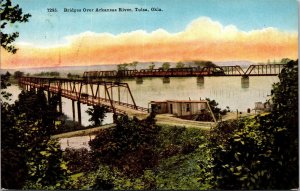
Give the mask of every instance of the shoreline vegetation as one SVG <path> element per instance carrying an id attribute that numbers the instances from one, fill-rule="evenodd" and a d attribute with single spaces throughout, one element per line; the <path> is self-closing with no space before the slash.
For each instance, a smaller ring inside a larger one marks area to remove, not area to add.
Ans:
<path id="1" fill-rule="evenodd" d="M 104 129 L 113 127 L 116 126 L 112 123 L 113 124 L 108 124 L 102 125 L 98 127 L 81 127 L 84 129 L 79 130 L 75 130 L 70 132 L 66 132 L 53 135 L 52 138 L 69 138 L 74 137 L 91 135 L 95 135 L 100 131 Z M 250 114 L 245 112 L 241 114 L 238 114 L 238 118 L 236 112 L 227 112 L 227 114 L 222 117 L 223 119 L 223 121 L 232 120 L 239 118 L 244 118 L 249 117 L 255 115 L 252 113 Z M 200 129 L 205 131 L 209 131 L 210 129 L 214 127 L 214 125 L 211 125 L 211 122 L 201 122 L 203 123 L 203 127 L 191 126 L 184 124 L 180 125 L 177 127 L 187 128 L 191 128 Z M 166 122 L 156 122 L 159 126 L 172 127 L 177 125 L 172 125 L 172 122 L 168 121 Z M 159 117 L 158 115 L 155 117 Z M 265 113 L 260 113 L 263 114 Z"/>

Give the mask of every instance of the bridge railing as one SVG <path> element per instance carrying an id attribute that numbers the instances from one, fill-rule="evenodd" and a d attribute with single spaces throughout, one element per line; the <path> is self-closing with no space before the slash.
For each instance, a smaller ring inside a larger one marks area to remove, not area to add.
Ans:
<path id="1" fill-rule="evenodd" d="M 220 66 L 224 72 L 225 75 L 228 76 L 241 76 L 245 74 L 243 73 L 245 73 L 241 67 L 237 65 L 238 66 Z"/>
<path id="2" fill-rule="evenodd" d="M 111 71 L 90 71 L 84 72 L 83 78 L 88 79 L 112 78 L 135 77 L 174 77 L 197 76 L 245 76 L 245 75 L 249 76 L 253 75 L 254 76 L 259 76 L 278 75 L 285 64 L 268 64 L 264 65 L 251 65 L 244 71 L 240 65 L 232 66 L 213 66 L 198 68 L 199 67 L 183 68 L 171 68 L 167 70 L 161 69 L 149 69 L 133 70 Z"/>
<path id="3" fill-rule="evenodd" d="M 245 75 L 251 76 L 252 75 L 278 75 L 284 67 L 287 64 L 271 64 L 267 65 L 250 65 L 246 71 L 245 70 Z"/>
<path id="4" fill-rule="evenodd" d="M 54 83 L 54 85 L 49 82 L 45 81 L 38 81 L 38 78 L 37 78 L 23 77 L 25 78 L 20 78 L 19 83 L 25 85 L 29 85 L 30 87 L 37 88 L 42 88 L 51 92 L 59 94 L 64 97 L 74 100 L 78 100 L 83 103 L 93 105 L 104 105 L 108 106 L 111 110 L 115 110 L 119 113 L 126 113 L 120 109 L 114 106 L 121 106 L 140 111 L 144 112 L 148 112 L 148 109 L 143 107 L 138 106 L 134 104 L 128 103 L 123 102 L 97 96 L 89 95 L 90 94 L 85 94 L 67 89 L 62 88 L 61 84 L 57 83 L 59 84 Z M 111 83 L 115 85 L 117 84 Z"/>

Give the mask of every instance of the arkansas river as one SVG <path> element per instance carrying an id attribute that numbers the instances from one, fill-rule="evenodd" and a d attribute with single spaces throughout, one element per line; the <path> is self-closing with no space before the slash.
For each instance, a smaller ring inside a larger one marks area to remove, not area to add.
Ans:
<path id="1" fill-rule="evenodd" d="M 170 83 L 163 83 L 163 78 L 143 78 L 143 82 L 139 85 L 134 79 L 122 80 L 122 82 L 128 83 L 134 98 L 137 105 L 147 108 L 150 101 L 160 101 L 169 99 L 182 100 L 196 100 L 208 98 L 216 100 L 222 109 L 229 105 L 231 110 L 235 111 L 237 110 L 245 112 L 249 108 L 254 109 L 254 102 L 263 102 L 267 100 L 269 95 L 271 94 L 272 84 L 279 81 L 278 77 L 274 76 L 273 77 L 266 76 L 262 77 L 249 77 L 249 84 L 245 86 L 242 86 L 241 77 L 205 77 L 203 82 L 199 83 L 196 77 L 187 77 L 175 78 L 177 77 L 170 78 Z M 63 105 L 63 111 L 68 117 L 72 118 L 72 109 L 71 100 L 64 98 L 62 99 Z M 8 87 L 7 91 L 13 94 L 11 103 L 16 100 L 21 90 L 18 86 L 14 85 Z M 90 124 L 88 115 L 85 111 L 90 107 L 82 104 L 82 124 L 86 126 Z M 104 122 L 107 123 L 112 123 L 112 114 L 108 114 Z"/>

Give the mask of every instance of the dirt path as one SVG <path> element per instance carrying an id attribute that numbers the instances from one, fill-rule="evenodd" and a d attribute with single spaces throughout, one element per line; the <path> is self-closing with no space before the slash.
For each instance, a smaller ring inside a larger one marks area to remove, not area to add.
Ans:
<path id="1" fill-rule="evenodd" d="M 110 128 L 115 126 L 115 124 L 107 124 L 109 125 L 105 125 L 98 127 L 81 130 L 65 133 L 60 134 L 52 136 L 52 138 L 58 138 L 61 146 L 61 149 L 65 150 L 67 148 L 74 148 L 76 149 L 81 148 L 85 148 L 90 149 L 88 143 L 90 140 L 94 138 L 97 133 L 98 132 L 104 129 Z M 187 120 L 182 119 L 174 117 L 168 114 L 163 114 L 161 115 L 157 115 L 156 118 L 156 122 L 158 125 L 183 127 L 190 128 L 199 128 L 204 130 L 208 130 L 214 127 L 215 125 L 214 123 L 208 122 L 203 122 Z M 140 119 L 143 119 L 149 115 L 141 112 L 137 117 Z"/>
<path id="2" fill-rule="evenodd" d="M 235 119 L 246 117 L 248 117 L 256 115 L 254 112 L 249 113 L 243 112 L 240 114 L 239 112 L 237 115 L 237 112 L 229 112 L 224 116 L 222 116 L 222 121 L 230 120 Z"/>
<path id="3" fill-rule="evenodd" d="M 50 138 L 66 138 L 82 136 L 86 136 L 98 134 L 96 133 L 104 129 L 113 127 L 116 125 L 114 124 L 108 124 L 106 125 L 102 125 L 104 126 L 97 127 L 81 130 L 75 131 L 54 135 Z"/>
<path id="4" fill-rule="evenodd" d="M 156 115 L 157 124 L 160 125 L 175 126 L 179 126 L 189 128 L 200 128 L 204 130 L 209 130 L 209 129 L 214 127 L 215 125 L 214 123 L 210 122 L 203 122 L 188 120 L 177 118 L 167 114 Z M 66 138 L 82 136 L 86 136 L 93 135 L 97 134 L 97 132 L 107 128 L 110 128 L 116 125 L 114 124 L 107 124 L 109 125 L 105 125 L 98 127 L 81 130 L 65 133 L 60 134 L 52 136 L 52 138 Z M 141 113 L 137 116 L 139 119 L 143 119 L 149 115 L 145 113 Z"/>
<path id="5" fill-rule="evenodd" d="M 59 141 L 61 149 L 64 150 L 67 148 L 75 148 L 73 149 L 85 148 L 89 150 L 90 150 L 90 148 L 88 142 L 96 137 L 94 136 L 96 135 L 93 135 L 89 136 L 80 136 L 65 138 L 60 138 Z"/>

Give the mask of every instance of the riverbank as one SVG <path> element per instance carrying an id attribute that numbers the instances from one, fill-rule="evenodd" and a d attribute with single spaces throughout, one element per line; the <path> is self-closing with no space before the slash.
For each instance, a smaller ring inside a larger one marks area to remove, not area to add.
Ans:
<path id="1" fill-rule="evenodd" d="M 114 124 L 106 124 L 108 125 L 104 125 L 99 127 L 88 128 L 83 130 L 79 130 L 65 133 L 63 133 L 51 136 L 51 138 L 56 139 L 56 138 L 60 139 L 63 138 L 67 138 L 83 136 L 89 136 L 97 134 L 97 132 L 98 132 L 104 129 L 113 127 L 116 125 Z"/>
<path id="2" fill-rule="evenodd" d="M 52 138 L 56 138 L 60 140 L 59 141 L 63 150 L 68 147 L 77 148 L 85 148 L 89 149 L 88 142 L 95 137 L 98 132 L 104 129 L 110 128 L 115 126 L 115 124 L 108 124 L 98 127 L 88 128 L 83 130 L 79 130 L 71 132 L 63 133 L 52 136 Z M 197 129 L 201 130 L 208 131 L 216 126 L 216 124 L 211 122 L 206 122 L 187 120 L 182 119 L 174 117 L 170 114 L 160 114 L 156 116 L 156 124 L 162 127 L 167 128 L 180 128 Z M 229 112 L 224 116 L 222 117 L 222 121 L 230 120 L 239 118 L 243 117 L 247 117 L 255 115 L 255 112 L 247 113 L 245 112 L 241 113 L 233 112 Z M 149 115 L 144 113 L 137 116 L 139 119 L 143 119 Z"/>

